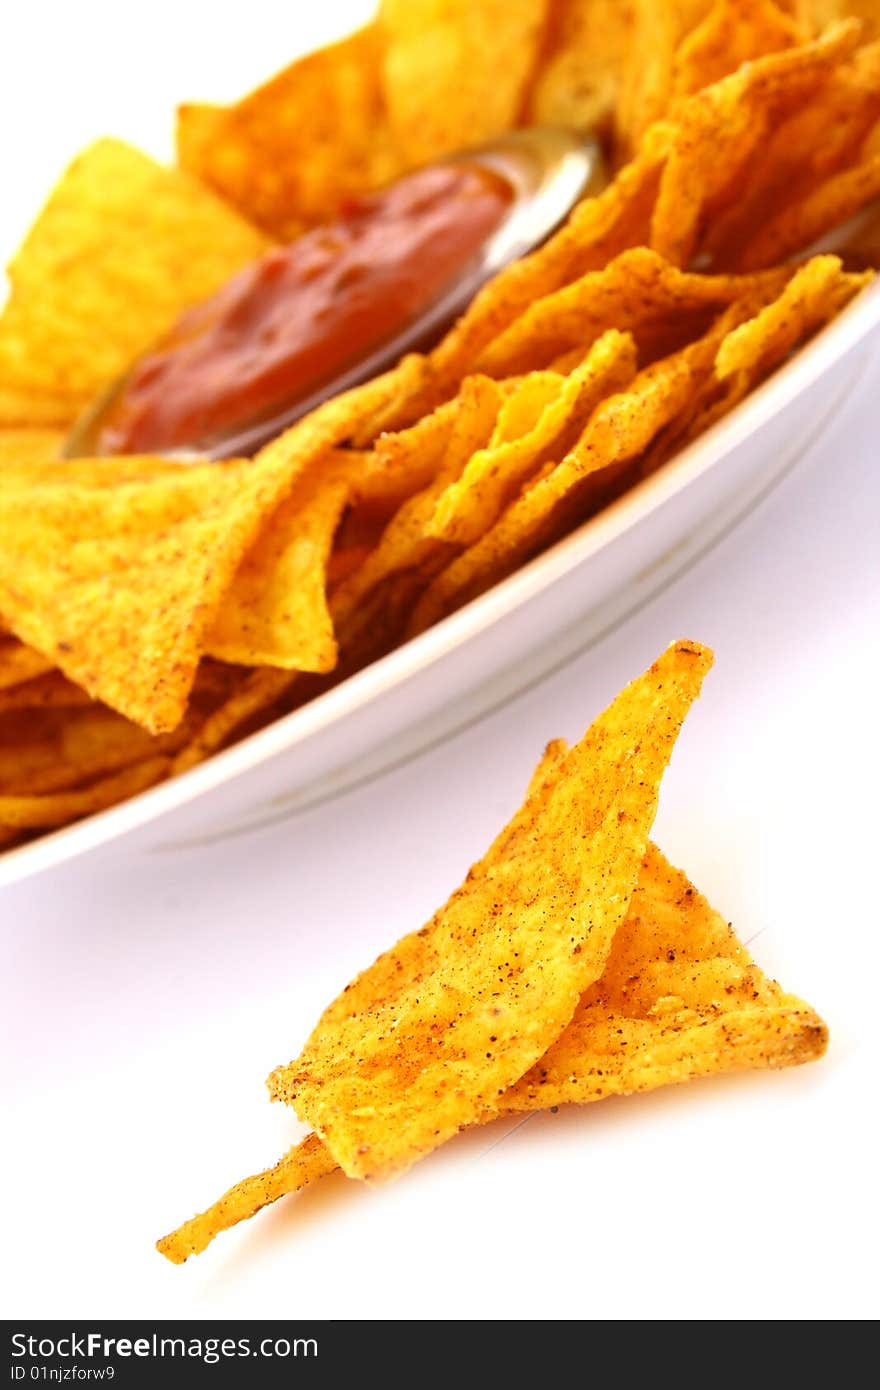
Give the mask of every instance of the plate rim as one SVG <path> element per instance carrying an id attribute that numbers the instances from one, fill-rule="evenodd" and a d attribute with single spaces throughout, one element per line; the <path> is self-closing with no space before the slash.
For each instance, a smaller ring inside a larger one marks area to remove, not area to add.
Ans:
<path id="1" fill-rule="evenodd" d="M 361 711 L 392 689 L 420 675 L 534 598 L 613 543 L 715 466 L 792 402 L 880 325 L 880 278 L 862 290 L 839 315 L 728 414 L 652 474 L 539 555 L 469 603 L 311 701 L 175 777 L 114 806 L 0 854 L 0 886 L 13 884 L 154 821 L 283 754 Z"/>

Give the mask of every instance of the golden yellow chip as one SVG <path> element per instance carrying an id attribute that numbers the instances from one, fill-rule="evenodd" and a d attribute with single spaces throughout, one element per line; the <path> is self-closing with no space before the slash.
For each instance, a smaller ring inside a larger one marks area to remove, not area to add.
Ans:
<path id="1" fill-rule="evenodd" d="M 59 455 L 65 437 L 64 432 L 47 428 L 0 428 L 0 464 L 15 463 L 24 466 L 56 459 Z"/>
<path id="2" fill-rule="evenodd" d="M 704 90 L 680 102 L 671 119 L 673 134 L 651 221 L 650 246 L 673 264 L 687 266 L 696 250 L 708 209 L 731 204 L 748 175 L 750 162 L 775 123 L 802 103 L 856 46 L 860 31 L 857 21 L 844 21 L 813 41 L 756 59 Z"/>
<path id="3" fill-rule="evenodd" d="M 795 274 L 778 298 L 764 308 L 756 316 L 732 331 L 718 348 L 715 370 L 721 381 L 740 372 L 748 372 L 750 386 L 762 372 L 780 361 L 792 347 L 811 331 L 828 321 L 850 298 L 874 279 L 873 271 L 859 275 L 845 274 L 839 257 L 827 255 L 814 257 Z"/>
<path id="4" fill-rule="evenodd" d="M 24 829 L 57 827 L 108 808 L 154 785 L 163 779 L 170 767 L 170 759 L 159 757 L 143 761 L 81 789 L 36 795 L 0 795 L 0 826 L 9 829 Z"/>
<path id="5" fill-rule="evenodd" d="M 787 205 L 752 237 L 739 259 L 744 268 L 757 267 L 783 259 L 803 247 L 808 246 L 829 231 L 845 222 L 880 193 L 880 151 L 863 162 L 843 170 L 819 185 L 801 198 Z"/>
<path id="6" fill-rule="evenodd" d="M 0 791 L 10 795 L 38 795 L 76 787 L 145 760 L 174 753 L 190 736 L 190 726 L 186 721 L 173 733 L 155 737 L 98 702 L 78 699 L 73 685 L 69 696 L 42 706 L 11 701 L 0 713 Z M 16 687 L 2 694 L 12 696 L 22 688 Z"/>
<path id="7" fill-rule="evenodd" d="M 313 1126 L 346 1174 L 374 1181 L 392 1177 L 474 1120 L 541 1056 L 570 1020 L 581 992 L 601 974 L 614 936 L 628 908 L 655 811 L 660 780 L 684 716 L 697 694 L 712 657 L 706 649 L 681 641 L 668 649 L 648 671 L 626 688 L 530 799 L 449 901 L 424 929 L 407 937 L 360 976 L 324 1014 L 298 1060 L 272 1074 L 270 1089 Z"/>
<path id="8" fill-rule="evenodd" d="M 186 1222 L 177 1230 L 157 1242 L 157 1249 L 173 1263 L 182 1264 L 190 1255 L 201 1253 L 218 1233 L 254 1215 L 265 1206 L 314 1182 L 334 1170 L 338 1166 L 315 1134 L 311 1134 L 287 1153 L 281 1161 L 272 1168 L 239 1182 L 207 1211 Z"/>
<path id="9" fill-rule="evenodd" d="M 274 666 L 292 670 L 326 672 L 336 664 L 337 647 L 326 597 L 328 564 L 332 541 L 351 488 L 351 475 L 357 462 L 340 451 L 323 460 L 296 483 L 278 509 L 265 519 L 260 534 L 239 566 L 206 638 L 205 651 L 221 660 L 248 666 Z"/>
<path id="10" fill-rule="evenodd" d="M 53 192 L 9 268 L 11 295 L 0 319 L 0 390 L 23 396 L 62 398 L 67 407 L 56 423 L 70 423 L 86 404 L 174 322 L 183 309 L 208 295 L 266 248 L 266 238 L 186 174 L 164 168 L 122 142 L 107 139 L 90 146 L 72 163 Z M 45 422 L 36 405 L 24 424 Z"/>
<path id="11" fill-rule="evenodd" d="M 182 167 L 225 198 L 246 217 L 274 236 L 288 241 L 309 225 L 334 218 L 344 200 L 393 180 L 403 169 L 403 162 L 392 147 L 380 77 L 384 42 L 376 26 L 372 25 L 335 44 L 301 58 L 230 108 L 186 105 L 180 109 L 177 134 L 178 156 Z"/>
<path id="12" fill-rule="evenodd" d="M 681 871 L 672 867 L 655 845 L 649 843 L 625 920 L 614 939 L 602 976 L 582 994 L 571 1021 L 535 1066 L 500 1096 L 479 1121 L 491 1120 L 500 1114 L 541 1110 L 567 1103 L 579 1104 L 729 1072 L 803 1064 L 824 1054 L 828 1030 L 818 1014 L 797 997 L 786 993 L 759 970 L 722 916 L 715 911 Z M 176 1264 L 204 1250 L 216 1234 L 255 1214 L 268 1203 L 299 1190 L 337 1169 L 331 1154 L 312 1133 L 271 1169 L 237 1184 L 211 1207 L 156 1243 L 159 1251 Z M 567 751 L 561 742 L 550 746 L 532 781 L 535 790 Z"/>
<path id="13" fill-rule="evenodd" d="M 633 0 L 634 26 L 624 61 L 619 94 L 614 115 L 615 143 L 620 160 L 634 156 L 645 131 L 665 114 L 671 98 L 675 57 L 682 40 L 704 16 L 710 7 L 711 0 Z"/>
<path id="14" fill-rule="evenodd" d="M 744 63 L 767 54 L 804 43 L 809 37 L 803 25 L 771 0 L 716 0 L 706 17 L 684 39 L 675 53 L 672 66 L 671 93 L 673 98 L 692 94 L 732 73 Z"/>
<path id="15" fill-rule="evenodd" d="M 625 54 L 634 36 L 633 4 L 629 0 L 555 0 L 550 9 L 550 19 L 544 39 L 541 59 L 527 102 L 525 123 L 604 133 L 611 121 Z"/>
<path id="16" fill-rule="evenodd" d="M 593 474 L 606 473 L 642 453 L 657 433 L 677 415 L 691 393 L 693 378 L 687 350 L 647 368 L 636 377 L 629 388 L 605 399 L 594 411 L 579 440 L 558 464 L 549 466 L 502 513 L 497 522 L 435 578 L 416 606 L 407 629 L 413 636 L 509 572 L 556 533 L 560 508 L 577 496 L 579 487 Z"/>
<path id="17" fill-rule="evenodd" d="M 569 1103 L 581 1103 L 727 1072 L 801 1064 L 821 1056 L 827 1046 L 827 1028 L 812 1008 L 762 974 L 725 920 L 655 846 L 649 845 L 625 922 L 617 934 L 601 978 L 582 995 L 570 1024 L 534 1067 L 500 1098 L 495 1113 L 526 1111 Z"/>
<path id="18" fill-rule="evenodd" d="M 418 165 L 457 149 L 482 142 L 517 124 L 541 44 L 549 0 L 448 0 L 380 0 L 379 21 L 386 40 L 383 80 L 393 136 L 408 161 Z"/>
<path id="19" fill-rule="evenodd" d="M 14 709 L 31 710 L 47 708 L 74 708 L 91 704 L 90 696 L 81 688 L 69 681 L 57 670 L 47 669 L 41 674 L 12 685 L 3 686 L 2 646 L 0 646 L 0 715 Z"/>
<path id="20" fill-rule="evenodd" d="M 717 310 L 758 288 L 783 284 L 791 272 L 784 269 L 765 272 L 764 277 L 715 276 L 682 272 L 650 249 L 638 248 L 622 253 L 605 268 L 588 274 L 537 301 L 481 352 L 480 368 L 494 377 L 541 368 L 562 353 L 578 348 L 583 350 L 610 327 L 632 331 L 641 354 L 657 357 L 660 346 L 668 350 L 696 337 Z"/>
<path id="21" fill-rule="evenodd" d="M 0 637 L 0 690 L 16 686 L 23 682 L 27 682 L 52 669 L 52 661 L 39 652 L 25 645 L 12 637 Z"/>
<path id="22" fill-rule="evenodd" d="M 636 351 L 631 335 L 610 330 L 595 343 L 582 362 L 567 377 L 551 372 L 529 374 L 502 406 L 493 435 L 486 446 L 473 454 L 459 477 L 441 493 L 427 528 L 431 535 L 463 546 L 475 542 L 491 525 L 522 483 L 550 456 L 559 458 L 568 451 L 562 435 L 581 428 L 603 397 L 623 389 L 636 373 Z"/>
<path id="23" fill-rule="evenodd" d="M 92 694 L 154 733 L 172 729 L 182 719 L 207 630 L 266 506 L 258 477 L 250 463 L 187 467 L 145 482 L 124 481 L 115 486 L 95 486 L 88 478 L 79 485 L 77 462 L 56 463 L 52 477 L 43 470 L 34 482 L 7 480 L 0 466 L 0 613 L 11 629 Z"/>
<path id="24" fill-rule="evenodd" d="M 482 376 L 466 378 L 458 398 L 455 418 L 442 459 L 430 484 L 403 504 L 385 528 L 375 549 L 368 554 L 363 563 L 335 590 L 330 608 L 338 623 L 344 624 L 357 607 L 390 576 L 415 569 L 435 556 L 448 553 L 448 548 L 429 534 L 427 528 L 439 496 L 460 473 L 474 453 L 488 441 L 495 426 L 502 401 L 502 391 L 494 381 Z M 434 416 L 437 431 L 446 439 L 445 421 L 448 413 L 441 408 Z M 408 432 L 411 440 L 418 432 L 413 430 Z"/>

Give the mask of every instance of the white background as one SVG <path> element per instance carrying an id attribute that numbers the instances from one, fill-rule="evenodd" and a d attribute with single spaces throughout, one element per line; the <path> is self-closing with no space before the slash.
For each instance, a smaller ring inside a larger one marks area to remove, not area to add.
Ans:
<path id="1" fill-rule="evenodd" d="M 877 362 L 851 401 L 767 502 L 697 565 L 586 655 L 469 731 L 346 797 L 218 848 L 149 855 L 140 833 L 1 893 L 3 1130 L 2 1310 L 5 1317 L 291 1317 L 839 1319 L 877 1316 L 877 1083 L 880 1055 L 877 847 L 880 578 Z M 459 1138 L 391 1186 L 371 1192 L 337 1177 L 264 1213 L 179 1269 L 154 1252 L 152 1241 L 244 1174 L 271 1163 L 300 1133 L 292 1113 L 267 1103 L 262 1077 L 296 1053 L 321 1009 L 358 968 L 433 912 L 516 805 L 541 746 L 553 735 L 576 737 L 618 689 L 679 635 L 709 642 L 718 658 L 665 779 L 655 838 L 735 924 L 762 966 L 820 1009 L 832 1029 L 828 1057 L 803 1069 L 728 1078 L 489 1127 Z M 10 252 L 63 161 L 95 134 L 119 133 L 165 155 L 175 99 L 229 99 L 291 56 L 361 19 L 365 4 L 284 5 L 252 0 L 244 7 L 29 4 L 7 19 L 0 110 L 4 165 L 0 252 Z"/>

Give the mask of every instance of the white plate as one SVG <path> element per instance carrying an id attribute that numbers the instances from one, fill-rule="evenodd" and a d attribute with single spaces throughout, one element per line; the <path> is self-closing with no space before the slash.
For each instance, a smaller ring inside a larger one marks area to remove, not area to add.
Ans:
<path id="1" fill-rule="evenodd" d="M 485 713 L 569 660 L 689 565 L 758 503 L 832 420 L 867 360 L 869 337 L 880 321 L 880 283 L 866 290 L 829 326 L 731 414 L 655 474 L 491 591 L 329 692 L 172 781 L 0 857 L 0 885 L 17 881 L 110 841 L 136 827 L 149 826 L 149 848 L 170 850 L 185 844 L 219 842 L 292 815 L 396 765 Z"/>

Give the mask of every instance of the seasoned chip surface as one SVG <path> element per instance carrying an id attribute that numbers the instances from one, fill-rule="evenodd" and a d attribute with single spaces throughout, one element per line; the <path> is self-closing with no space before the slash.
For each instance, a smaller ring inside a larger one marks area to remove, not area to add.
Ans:
<path id="1" fill-rule="evenodd" d="M 313 1125 L 347 1174 L 375 1181 L 392 1177 L 486 1111 L 539 1057 L 566 1026 L 584 989 L 601 974 L 614 936 L 628 908 L 655 811 L 660 780 L 687 709 L 698 694 L 712 655 L 703 647 L 679 641 L 621 694 L 535 792 L 459 889 L 425 928 L 407 937 L 360 976 L 325 1013 L 298 1060 L 272 1074 L 270 1089 Z"/>

